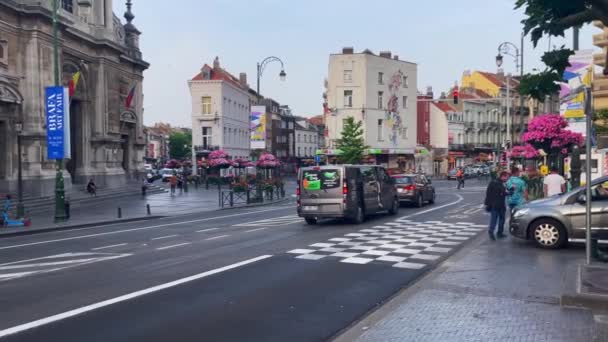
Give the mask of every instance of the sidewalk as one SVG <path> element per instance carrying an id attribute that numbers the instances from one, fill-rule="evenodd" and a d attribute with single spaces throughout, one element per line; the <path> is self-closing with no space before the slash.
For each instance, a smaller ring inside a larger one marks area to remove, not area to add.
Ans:
<path id="1" fill-rule="evenodd" d="M 133 220 L 151 219 L 160 217 L 220 210 L 217 187 L 205 190 L 204 186 L 197 189 L 191 185 L 188 192 L 177 191 L 175 196 L 165 193 L 149 195 L 144 198 L 143 196 L 118 199 L 101 200 L 96 202 L 79 205 L 71 205 L 69 221 L 55 224 L 54 219 L 54 214 L 52 210 L 31 214 L 32 225 L 30 227 L 0 228 L 0 235 L 12 235 L 16 232 L 45 230 L 78 226 L 87 226 L 99 224 L 107 224 Z M 286 184 L 287 197 L 291 192 L 292 184 Z M 149 204 L 151 213 L 147 214 L 146 204 Z M 121 208 L 121 218 L 118 218 L 118 208 Z M 267 203 L 267 204 L 276 203 L 277 201 Z"/>
<path id="2" fill-rule="evenodd" d="M 585 310 L 560 308 L 559 299 L 562 289 L 562 278 L 565 270 L 584 260 L 584 250 L 579 246 L 557 251 L 542 250 L 522 241 L 512 241 L 510 237 L 504 241 L 489 242 L 485 233 L 470 245 L 465 247 L 413 286 L 403 291 L 386 304 L 337 338 L 337 342 L 356 341 L 360 342 L 377 341 L 451 341 L 594 341 L 595 327 L 591 311 Z"/>

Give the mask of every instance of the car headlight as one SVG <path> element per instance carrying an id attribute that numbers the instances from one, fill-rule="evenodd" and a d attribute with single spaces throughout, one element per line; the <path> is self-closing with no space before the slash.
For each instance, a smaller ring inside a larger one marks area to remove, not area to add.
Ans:
<path id="1" fill-rule="evenodd" d="M 523 208 L 525 209 L 520 209 L 516 210 L 513 216 L 515 218 L 521 217 L 527 214 L 530 210 L 529 208 Z"/>

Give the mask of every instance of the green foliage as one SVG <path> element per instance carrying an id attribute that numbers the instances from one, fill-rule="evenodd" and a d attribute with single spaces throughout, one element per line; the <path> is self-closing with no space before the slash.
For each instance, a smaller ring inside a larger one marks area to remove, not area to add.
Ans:
<path id="1" fill-rule="evenodd" d="M 170 135 L 169 142 L 169 152 L 172 159 L 182 160 L 188 158 L 191 154 L 192 142 L 192 138 L 191 133 L 174 132 Z"/>
<path id="2" fill-rule="evenodd" d="M 544 54 L 541 59 L 548 67 L 550 70 L 555 71 L 558 75 L 562 76 L 566 68 L 570 66 L 569 59 L 570 56 L 574 55 L 575 52 L 573 50 L 565 48 L 563 45 L 559 50 L 555 50 L 549 51 Z"/>
<path id="3" fill-rule="evenodd" d="M 354 117 L 349 117 L 344 121 L 344 126 L 342 130 L 341 137 L 337 142 L 337 148 L 341 150 L 342 154 L 338 157 L 342 163 L 349 164 L 356 164 L 362 161 L 364 152 L 367 147 L 364 143 L 362 124 L 362 121 L 355 122 Z"/>
<path id="4" fill-rule="evenodd" d="M 560 87 L 556 82 L 562 79 L 557 73 L 550 71 L 544 71 L 537 74 L 525 74 L 522 78 L 518 87 L 518 92 L 525 96 L 529 96 L 541 102 L 545 102 L 545 96 L 548 95 L 554 94 L 559 91 Z"/>
<path id="5" fill-rule="evenodd" d="M 601 109 L 595 112 L 594 111 L 593 119 L 595 127 L 596 133 L 600 134 L 604 134 L 608 133 L 608 109 Z"/>

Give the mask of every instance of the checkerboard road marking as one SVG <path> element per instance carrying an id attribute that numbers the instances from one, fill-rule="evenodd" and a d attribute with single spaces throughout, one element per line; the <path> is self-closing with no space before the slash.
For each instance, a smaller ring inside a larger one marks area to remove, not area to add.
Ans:
<path id="1" fill-rule="evenodd" d="M 345 234 L 344 236 L 331 238 L 325 242 L 314 243 L 305 248 L 288 251 L 289 254 L 294 254 L 296 258 L 308 260 L 336 259 L 341 262 L 353 264 L 388 263 L 397 268 L 418 270 L 433 264 L 453 250 L 457 246 L 474 237 L 481 231 L 485 230 L 487 226 L 466 222 L 455 222 L 455 223 L 436 221 L 417 222 L 405 219 L 400 219 L 389 223 L 359 230 L 358 232 Z"/>

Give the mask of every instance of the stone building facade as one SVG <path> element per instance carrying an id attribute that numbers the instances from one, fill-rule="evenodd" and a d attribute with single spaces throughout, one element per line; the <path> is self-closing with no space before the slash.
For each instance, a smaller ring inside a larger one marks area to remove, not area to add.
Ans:
<path id="1" fill-rule="evenodd" d="M 75 74 L 79 73 L 80 79 L 70 100 L 71 160 L 66 160 L 64 173 L 66 188 L 74 184 L 82 184 L 92 177 L 100 185 L 124 183 L 142 168 L 145 146 L 143 130 L 143 73 L 150 65 L 143 60 L 139 45 L 140 31 L 134 26 L 131 0 L 127 0 L 126 25 L 112 12 L 113 0 L 59 0 L 59 61 L 62 83 L 66 87 Z M 51 195 L 54 188 L 55 162 L 47 159 L 44 89 L 54 83 L 54 72 L 52 16 L 52 1 L 26 0 L 1 0 L 0 5 L 0 193 L 17 191 L 18 157 L 23 163 L 24 188 L 27 195 Z M 17 156 L 17 123 L 22 123 L 22 156 Z"/>

